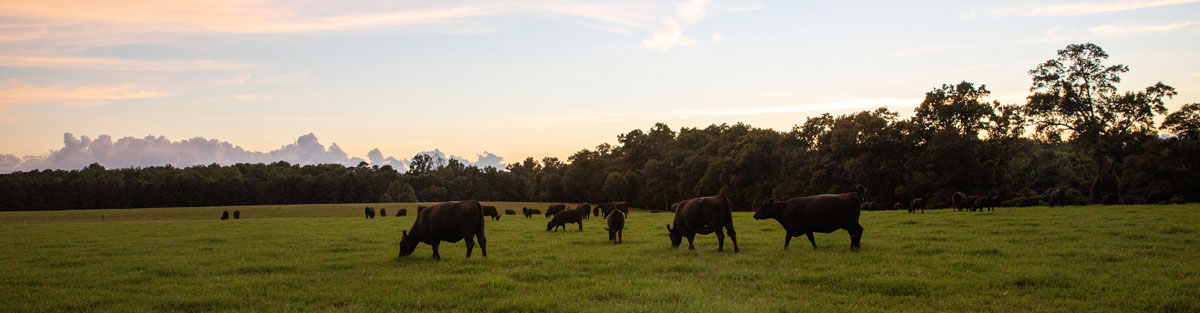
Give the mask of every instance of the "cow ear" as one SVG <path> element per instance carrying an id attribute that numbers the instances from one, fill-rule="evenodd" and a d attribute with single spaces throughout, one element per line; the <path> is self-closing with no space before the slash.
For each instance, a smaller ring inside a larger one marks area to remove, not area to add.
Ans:
<path id="1" fill-rule="evenodd" d="M 668 223 L 666 226 L 666 230 L 667 229 L 669 233 L 672 232 L 671 226 Z"/>

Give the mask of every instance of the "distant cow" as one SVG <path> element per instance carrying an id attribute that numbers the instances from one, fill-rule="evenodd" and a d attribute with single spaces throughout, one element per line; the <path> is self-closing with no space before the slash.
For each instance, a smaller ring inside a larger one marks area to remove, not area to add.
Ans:
<path id="1" fill-rule="evenodd" d="M 1146 204 L 1154 204 L 1162 202 L 1169 201 L 1173 196 L 1173 192 L 1166 190 L 1155 190 L 1147 193 L 1146 198 Z"/>
<path id="2" fill-rule="evenodd" d="M 617 244 L 623 243 L 622 233 L 625 223 L 625 213 L 619 210 L 614 210 L 607 214 L 607 221 L 608 227 L 604 228 L 609 234 L 609 240 Z"/>
<path id="3" fill-rule="evenodd" d="M 407 209 L 402 209 L 399 209 L 395 215 L 397 217 L 402 217 L 407 215 Z"/>
<path id="4" fill-rule="evenodd" d="M 582 210 L 578 208 L 563 210 L 555 214 L 553 218 L 547 223 L 547 231 L 557 231 L 557 227 L 562 227 L 565 233 L 566 230 L 566 224 L 577 223 L 581 232 L 582 230 L 582 221 L 590 212 L 587 210 Z"/>
<path id="5" fill-rule="evenodd" d="M 1102 204 L 1107 205 L 1113 205 L 1118 203 L 1119 199 L 1117 195 L 1110 193 L 1106 193 L 1102 198 Z"/>
<path id="6" fill-rule="evenodd" d="M 674 228 L 667 224 L 667 228 L 672 246 L 678 248 L 683 238 L 687 238 L 689 243 L 689 250 L 694 250 L 694 238 L 696 234 L 704 234 L 715 233 L 719 243 L 718 251 L 723 251 L 725 233 L 721 229 L 727 230 L 734 246 L 734 251 L 739 252 L 729 202 L 723 195 L 695 198 L 677 203 L 674 224 Z"/>
<path id="7" fill-rule="evenodd" d="M 899 201 L 894 203 L 892 209 L 895 210 L 899 211 L 900 210 L 905 210 L 907 206 L 907 204 L 902 201 Z"/>
<path id="8" fill-rule="evenodd" d="M 601 205 L 598 205 L 592 208 L 592 214 L 597 217 L 601 215 L 602 211 L 602 209 Z"/>
<path id="9" fill-rule="evenodd" d="M 452 243 L 465 239 L 467 248 L 466 257 L 470 257 L 477 238 L 483 256 L 486 257 L 486 240 L 484 232 L 484 220 L 481 207 L 478 201 L 457 201 L 442 203 L 420 210 L 412 227 L 407 232 L 403 232 L 400 247 L 399 257 L 410 256 L 420 242 L 432 245 L 433 260 L 440 260 L 439 249 L 440 242 L 444 241 Z"/>
<path id="10" fill-rule="evenodd" d="M 606 216 L 613 210 L 618 210 L 622 211 L 625 215 L 629 215 L 629 206 L 627 202 L 611 202 L 598 204 L 601 211 L 602 215 Z"/>
<path id="11" fill-rule="evenodd" d="M 586 219 L 590 219 L 590 214 L 592 210 L 592 206 L 588 203 L 584 202 L 586 203 L 581 203 L 576 205 L 573 209 L 580 210 L 584 213 L 583 218 Z"/>
<path id="12" fill-rule="evenodd" d="M 505 211 L 505 215 L 516 215 L 516 212 L 514 210 L 510 209 L 506 209 Z"/>
<path id="13" fill-rule="evenodd" d="M 379 211 L 379 216 L 381 217 L 385 217 L 387 216 L 386 212 L 386 208 L 380 208 Z"/>
<path id="14" fill-rule="evenodd" d="M 908 212 L 911 213 L 915 212 L 919 208 L 923 214 L 926 207 L 926 199 L 922 198 L 915 198 L 911 200 L 908 208 Z"/>
<path id="15" fill-rule="evenodd" d="M 956 211 L 960 211 L 967 208 L 972 204 L 968 202 L 967 196 L 961 192 L 955 192 L 952 196 L 951 202 Z"/>
<path id="16" fill-rule="evenodd" d="M 1053 188 L 1047 191 L 1048 203 L 1049 207 L 1053 207 L 1056 205 L 1063 207 L 1065 206 L 1064 197 L 1066 192 L 1061 188 Z"/>
<path id="17" fill-rule="evenodd" d="M 223 211 L 223 213 L 220 219 L 223 220 L 228 220 L 230 215 L 228 211 Z"/>
<path id="18" fill-rule="evenodd" d="M 364 211 L 365 217 L 365 218 L 369 219 L 373 219 L 375 217 L 376 213 L 374 208 L 370 207 L 366 207 Z"/>
<path id="19" fill-rule="evenodd" d="M 860 242 L 864 229 L 859 223 L 860 210 L 859 206 L 859 193 L 855 192 L 837 194 L 825 194 L 803 197 L 799 197 L 776 203 L 773 199 L 766 201 L 755 213 L 754 218 L 759 220 L 774 218 L 785 230 L 785 250 L 790 243 L 791 238 L 806 235 L 815 250 L 815 240 L 813 236 L 813 232 L 830 233 L 840 229 L 847 230 L 851 238 L 851 250 L 857 250 L 860 246 Z"/>
<path id="20" fill-rule="evenodd" d="M 971 211 L 975 211 L 977 210 L 984 211 L 991 208 L 991 201 L 992 197 L 988 196 L 971 196 L 972 202 Z"/>
<path id="21" fill-rule="evenodd" d="M 549 206 L 545 214 L 546 217 L 548 218 L 566 209 L 566 206 L 563 204 L 555 204 Z"/>
<path id="22" fill-rule="evenodd" d="M 501 217 L 497 210 L 498 209 L 493 206 L 482 206 L 481 212 L 482 211 L 482 216 L 489 216 L 498 221 Z"/>
<path id="23" fill-rule="evenodd" d="M 526 218 L 531 218 L 531 216 L 535 215 L 539 215 L 541 214 L 540 210 L 535 209 L 531 209 L 524 207 L 523 206 L 522 211 Z"/>

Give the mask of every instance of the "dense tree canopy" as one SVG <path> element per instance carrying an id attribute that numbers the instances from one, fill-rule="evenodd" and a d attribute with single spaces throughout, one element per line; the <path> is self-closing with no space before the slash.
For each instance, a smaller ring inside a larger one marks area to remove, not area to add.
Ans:
<path id="1" fill-rule="evenodd" d="M 1136 92 L 1119 92 L 1114 86 L 1129 67 L 1102 65 L 1108 54 L 1093 44 L 1071 45 L 1030 72 L 1034 81 L 1027 104 L 1003 104 L 990 99 L 986 86 L 965 82 L 945 84 L 928 92 L 910 119 L 886 107 L 841 115 L 825 114 L 811 117 L 787 131 L 757 128 L 741 123 L 674 129 L 663 123 L 617 135 L 615 144 L 602 143 L 594 148 L 578 150 L 564 161 L 557 158 L 526 159 L 501 169 L 472 167 L 455 160 L 435 160 L 426 155 L 414 156 L 408 172 L 400 173 L 389 166 L 295 165 L 289 163 L 216 165 L 181 168 L 162 166 L 131 169 L 106 169 L 97 163 L 82 169 L 20 172 L 0 175 L 0 210 L 38 210 L 188 206 L 455 200 L 576 202 L 629 201 L 635 207 L 660 210 L 681 199 L 718 194 L 727 195 L 736 210 L 749 210 L 765 199 L 851 191 L 863 185 L 867 200 L 888 203 L 921 197 L 944 203 L 953 192 L 995 195 L 1005 199 L 1037 197 L 1050 188 L 1065 187 L 1072 203 L 1096 202 L 1103 193 L 1120 194 L 1123 202 L 1138 202 L 1150 190 L 1171 190 L 1180 200 L 1200 202 L 1200 104 L 1190 104 L 1167 116 L 1161 126 L 1179 136 L 1162 139 L 1154 133 L 1155 116 L 1167 113 L 1162 99 L 1176 95 L 1173 88 L 1159 83 Z"/>

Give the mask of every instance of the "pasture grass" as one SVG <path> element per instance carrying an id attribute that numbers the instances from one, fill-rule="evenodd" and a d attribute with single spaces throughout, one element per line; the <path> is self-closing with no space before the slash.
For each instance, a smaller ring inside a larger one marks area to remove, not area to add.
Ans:
<path id="1" fill-rule="evenodd" d="M 851 252 L 846 231 L 816 235 L 819 248 L 812 250 L 805 237 L 795 237 L 789 250 L 782 249 L 783 231 L 774 220 L 755 221 L 747 211 L 733 214 L 742 252 L 735 254 L 727 237 L 726 252 L 717 253 L 715 236 L 697 236 L 695 251 L 670 248 L 665 228 L 673 214 L 637 212 L 628 217 L 623 246 L 608 242 L 602 219 L 587 219 L 582 233 L 572 224 L 566 232 L 545 232 L 545 217 L 504 216 L 500 221 L 487 220 L 488 258 L 478 251 L 467 260 L 463 243 L 442 243 L 442 262 L 432 261 L 430 246 L 421 244 L 412 256 L 397 259 L 399 235 L 413 223 L 416 204 L 375 204 L 389 209 L 409 207 L 410 217 L 362 218 L 363 204 L 0 213 L 0 312 L 245 311 L 341 311 L 640 312 L 841 312 L 1200 312 L 1200 205 L 1113 206 L 1005 208 L 983 214 L 943 210 L 912 214 L 895 211 L 862 213 L 865 230 L 861 251 Z M 492 203 L 500 209 L 545 208 L 545 203 Z M 217 221 L 222 210 L 242 210 L 243 220 Z M 106 215 L 104 224 L 81 218 Z"/>

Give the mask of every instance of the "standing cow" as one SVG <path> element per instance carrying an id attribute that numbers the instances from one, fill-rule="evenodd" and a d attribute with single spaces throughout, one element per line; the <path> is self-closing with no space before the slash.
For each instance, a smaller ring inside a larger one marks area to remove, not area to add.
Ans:
<path id="1" fill-rule="evenodd" d="M 956 211 L 961 211 L 970 206 L 967 197 L 964 193 L 960 192 L 956 192 L 952 194 L 951 202 L 953 206 Z"/>
<path id="2" fill-rule="evenodd" d="M 439 249 L 440 242 L 444 241 L 452 243 L 465 239 L 467 248 L 466 257 L 470 257 L 477 238 L 483 256 L 486 257 L 486 240 L 484 232 L 484 220 L 481 207 L 477 201 L 456 201 L 443 203 L 428 207 L 418 212 L 416 220 L 408 232 L 403 232 L 400 247 L 399 257 L 410 256 L 420 242 L 432 245 L 433 260 L 440 260 Z"/>
<path id="3" fill-rule="evenodd" d="M 753 217 L 758 220 L 773 218 L 783 226 L 785 233 L 785 250 L 790 243 L 791 238 L 806 235 L 815 250 L 816 246 L 813 232 L 830 233 L 842 228 L 849 232 L 851 239 L 851 250 L 857 250 L 860 246 L 860 242 L 864 229 L 859 223 L 860 209 L 860 203 L 859 193 L 855 192 L 838 194 L 825 194 L 794 198 L 778 203 L 772 199 L 765 202 L 755 213 Z"/>
<path id="4" fill-rule="evenodd" d="M 379 211 L 379 216 L 381 217 L 385 217 L 387 216 L 386 212 L 386 208 L 380 208 Z"/>
<path id="5" fill-rule="evenodd" d="M 1051 208 L 1057 205 L 1061 207 L 1065 207 L 1065 203 L 1064 199 L 1065 195 L 1065 192 L 1063 188 L 1053 188 L 1048 190 L 1046 195 L 1048 199 L 1048 204 Z"/>
<path id="6" fill-rule="evenodd" d="M 233 218 L 236 219 L 240 219 L 240 210 L 235 210 L 233 213 Z"/>
<path id="7" fill-rule="evenodd" d="M 524 207 L 523 206 L 522 211 L 526 218 L 530 218 L 534 215 L 538 215 L 541 214 L 540 210 L 535 209 L 531 209 Z"/>
<path id="8" fill-rule="evenodd" d="M 506 209 L 505 211 L 505 215 L 516 215 L 516 212 L 514 210 L 510 209 Z"/>
<path id="9" fill-rule="evenodd" d="M 225 220 L 229 219 L 229 212 L 227 211 L 223 211 L 223 213 L 220 219 L 223 220 Z"/>
<path id="10" fill-rule="evenodd" d="M 584 213 L 583 216 L 584 219 L 590 219 L 590 215 L 592 207 L 590 204 L 585 202 L 586 203 L 581 203 L 576 205 L 573 209 L 577 210 L 581 210 Z"/>
<path id="11" fill-rule="evenodd" d="M 395 215 L 397 217 L 402 217 L 407 215 L 407 209 L 402 209 L 399 209 Z"/>
<path id="12" fill-rule="evenodd" d="M 721 229 L 727 230 L 734 246 L 734 251 L 739 252 L 737 241 L 728 200 L 723 195 L 695 198 L 677 203 L 674 224 L 674 228 L 667 224 L 667 228 L 672 246 L 678 248 L 683 238 L 687 238 L 689 243 L 689 250 L 694 250 L 694 238 L 696 234 L 707 234 L 715 232 L 719 245 L 718 251 L 723 251 L 725 233 Z"/>
<path id="13" fill-rule="evenodd" d="M 375 217 L 376 213 L 374 208 L 370 207 L 366 207 L 364 211 L 365 217 L 367 219 L 372 219 Z"/>
<path id="14" fill-rule="evenodd" d="M 607 221 L 608 227 L 604 228 L 609 234 L 609 240 L 614 242 L 615 244 L 619 244 L 623 243 L 622 235 L 625 222 L 625 213 L 619 210 L 613 210 L 607 214 Z"/>
<path id="15" fill-rule="evenodd" d="M 589 211 L 585 209 L 574 208 L 560 211 L 547 223 L 547 232 L 552 230 L 557 231 L 557 228 L 562 227 L 565 233 L 566 230 L 566 224 L 577 223 L 581 232 L 582 232 L 582 221 L 589 213 Z"/>

